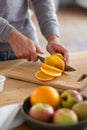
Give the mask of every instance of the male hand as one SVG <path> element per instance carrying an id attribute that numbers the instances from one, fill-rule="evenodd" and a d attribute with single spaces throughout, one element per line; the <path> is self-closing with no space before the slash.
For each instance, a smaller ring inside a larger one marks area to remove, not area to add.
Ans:
<path id="1" fill-rule="evenodd" d="M 61 44 L 58 37 L 53 35 L 48 38 L 48 42 L 47 47 L 46 47 L 48 52 L 51 54 L 57 53 L 61 53 L 64 57 L 65 62 L 68 63 L 69 61 L 69 57 L 68 52 Z"/>
<path id="2" fill-rule="evenodd" d="M 17 57 L 20 58 L 24 58 L 30 61 L 34 61 L 33 62 L 37 61 L 37 53 L 42 54 L 43 54 L 43 53 L 37 45 L 35 45 L 34 41 L 28 38 L 15 29 L 12 30 L 14 31 L 12 31 L 8 40 L 9 43 L 12 48 L 12 49 Z"/>

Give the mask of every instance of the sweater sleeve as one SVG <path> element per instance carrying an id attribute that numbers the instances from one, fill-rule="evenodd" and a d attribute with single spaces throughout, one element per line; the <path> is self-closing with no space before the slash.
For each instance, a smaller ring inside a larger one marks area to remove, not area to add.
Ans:
<path id="1" fill-rule="evenodd" d="M 52 0 L 32 0 L 32 4 L 33 4 L 36 15 L 37 18 L 39 23 L 42 34 L 47 38 L 51 35 L 55 35 L 59 36 L 59 24 L 56 14 L 55 8 Z"/>
<path id="2" fill-rule="evenodd" d="M 8 22 L 8 21 L 1 17 L 0 18 L 0 42 L 4 43 L 2 42 L 8 42 L 8 39 L 13 28 L 13 26 L 11 26 Z"/>

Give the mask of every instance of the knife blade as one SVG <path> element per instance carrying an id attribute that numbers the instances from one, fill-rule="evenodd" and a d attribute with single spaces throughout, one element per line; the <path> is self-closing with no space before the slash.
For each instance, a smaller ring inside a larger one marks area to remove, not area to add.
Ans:
<path id="1" fill-rule="evenodd" d="M 63 71 L 68 71 L 68 72 L 72 71 L 76 71 L 76 69 L 66 64 L 65 65 L 65 70 Z M 41 56 L 37 55 L 37 57 L 43 64 L 45 59 L 45 58 Z"/>

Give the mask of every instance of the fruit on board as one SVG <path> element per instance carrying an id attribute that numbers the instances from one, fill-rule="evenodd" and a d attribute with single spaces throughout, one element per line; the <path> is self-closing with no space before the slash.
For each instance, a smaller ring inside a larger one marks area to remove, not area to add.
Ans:
<path id="1" fill-rule="evenodd" d="M 44 63 L 43 63 L 40 68 L 40 70 L 35 73 L 35 78 L 41 81 L 48 81 L 52 80 L 56 77 L 60 77 L 62 74 L 62 70 L 59 69 L 52 66 L 48 65 Z"/>
<path id="2" fill-rule="evenodd" d="M 34 119 L 41 121 L 46 122 L 50 121 L 54 113 L 54 111 L 53 107 L 48 104 L 40 103 L 36 103 L 38 104 L 34 104 L 30 109 L 29 112 L 29 116 L 33 118 Z"/>
<path id="3" fill-rule="evenodd" d="M 35 73 L 35 77 L 39 80 L 42 81 L 46 82 L 44 81 L 49 81 L 54 79 L 56 77 L 48 75 L 42 72 L 43 71 L 38 71 Z"/>
<path id="4" fill-rule="evenodd" d="M 64 58 L 62 54 L 60 53 L 54 53 L 56 54 L 52 54 L 57 56 L 64 61 Z"/>
<path id="5" fill-rule="evenodd" d="M 54 88 L 50 86 L 46 86 L 42 85 L 42 86 L 37 87 L 32 93 L 30 97 L 31 106 L 32 105 L 33 105 L 37 103 L 45 103 L 51 105 L 55 110 L 60 104 L 60 95 L 58 91 Z"/>
<path id="6" fill-rule="evenodd" d="M 79 120 L 83 120 L 87 119 L 87 101 L 85 100 L 81 102 L 74 105 L 72 109 L 75 111 L 78 116 Z"/>
<path id="7" fill-rule="evenodd" d="M 50 65 L 60 69 L 64 71 L 65 67 L 65 63 L 63 59 L 61 58 L 60 57 L 61 53 L 60 55 L 56 54 L 54 54 L 46 57 L 44 62 L 48 65 Z M 61 55 L 61 57 L 62 57 L 62 56 Z"/>
<path id="8" fill-rule="evenodd" d="M 61 105 L 62 107 L 71 108 L 73 107 L 73 105 L 79 102 L 83 101 L 83 97 L 82 96 L 78 91 L 69 89 L 64 91 L 63 91 L 61 95 Z"/>
<path id="9" fill-rule="evenodd" d="M 50 65 L 48 65 L 44 63 L 43 63 L 40 68 L 41 71 L 46 74 L 51 76 L 58 77 L 56 76 L 61 76 L 62 74 L 62 70 L 59 69 Z"/>
<path id="10" fill-rule="evenodd" d="M 57 109 L 54 114 L 53 119 L 53 123 L 58 125 L 62 125 L 62 126 L 74 124 L 78 123 L 78 117 L 74 111 L 70 109 L 66 108 L 59 108 L 61 109 Z"/>
<path id="11" fill-rule="evenodd" d="M 51 55 L 46 57 L 44 61 L 45 62 L 41 64 L 40 70 L 38 70 L 35 74 L 35 78 L 41 81 L 48 81 L 52 80 L 56 77 L 57 77 L 61 76 L 64 71 L 65 67 L 65 62 L 63 56 L 59 53 L 55 53 L 57 54 L 53 54 Z M 43 73 L 41 73 L 42 70 Z"/>

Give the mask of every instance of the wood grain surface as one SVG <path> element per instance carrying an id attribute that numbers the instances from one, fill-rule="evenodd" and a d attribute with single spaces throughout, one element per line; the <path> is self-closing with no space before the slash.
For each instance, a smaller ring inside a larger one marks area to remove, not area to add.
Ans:
<path id="1" fill-rule="evenodd" d="M 40 81 L 36 79 L 34 75 L 35 75 L 35 71 L 36 72 L 40 69 L 41 63 L 42 62 L 38 61 L 34 63 L 26 61 L 26 60 L 15 66 L 8 71 L 7 70 L 6 76 L 10 78 L 16 79 L 29 82 L 39 84 L 46 85 L 50 85 L 58 89 L 75 89 L 79 91 L 81 91 L 87 84 L 87 80 L 86 76 L 85 79 L 80 81 L 79 83 L 78 80 L 79 79 L 84 75 L 82 74 L 87 74 L 87 62 L 84 57 L 85 53 L 82 57 L 79 52 L 79 56 L 75 56 L 75 54 L 72 54 L 71 58 L 70 56 L 70 65 L 74 66 L 75 69 L 76 67 L 76 71 L 70 72 L 64 72 L 62 76 L 58 77 L 55 79 L 51 81 L 45 82 Z"/>

